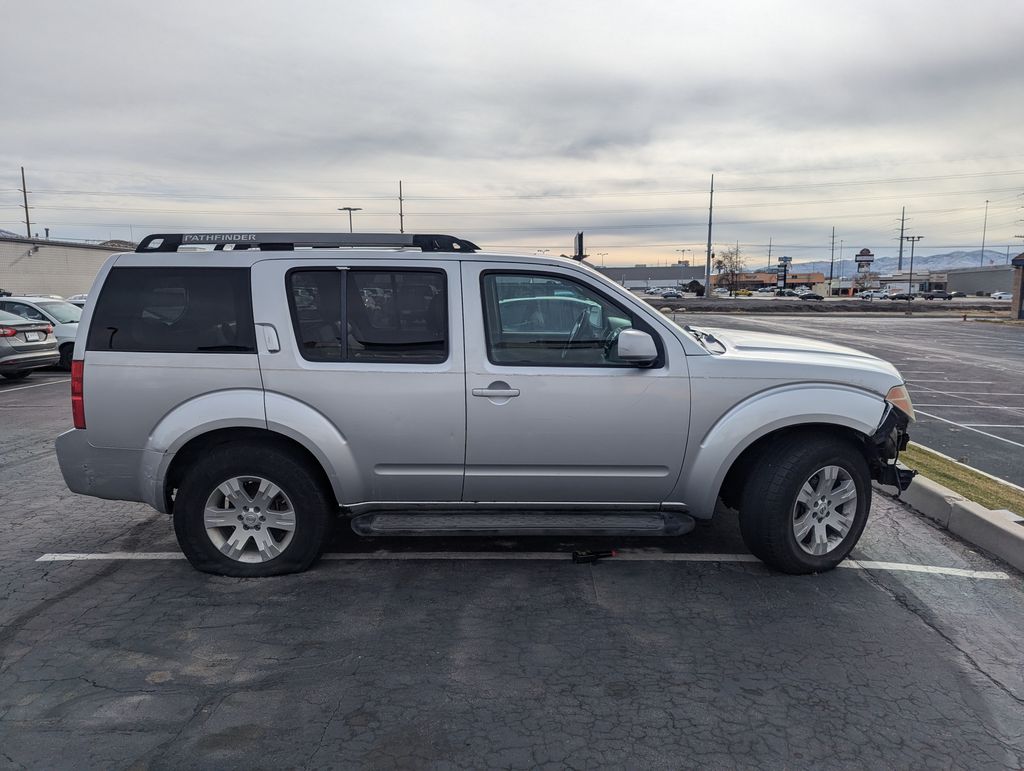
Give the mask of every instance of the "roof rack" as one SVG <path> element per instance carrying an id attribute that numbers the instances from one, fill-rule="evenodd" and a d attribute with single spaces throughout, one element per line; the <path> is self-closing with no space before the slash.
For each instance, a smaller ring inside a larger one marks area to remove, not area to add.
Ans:
<path id="1" fill-rule="evenodd" d="M 222 250 L 227 245 L 233 245 L 234 250 L 257 249 L 267 251 L 289 251 L 300 247 L 321 248 L 354 247 L 393 248 L 413 247 L 425 252 L 474 252 L 480 250 L 477 245 L 467 240 L 448 235 L 428 235 L 372 233 L 326 233 L 276 232 L 270 233 L 248 232 L 215 232 L 217 233 L 152 234 L 144 237 L 135 250 L 138 253 L 177 252 L 180 246 L 201 245 L 214 245 L 214 250 Z"/>

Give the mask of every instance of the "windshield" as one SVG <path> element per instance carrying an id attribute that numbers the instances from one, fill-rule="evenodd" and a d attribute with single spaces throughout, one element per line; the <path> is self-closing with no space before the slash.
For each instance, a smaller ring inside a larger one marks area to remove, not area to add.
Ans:
<path id="1" fill-rule="evenodd" d="M 82 310 L 76 306 L 64 301 L 46 301 L 35 303 L 60 323 L 74 323 L 79 322 L 81 316 Z"/>

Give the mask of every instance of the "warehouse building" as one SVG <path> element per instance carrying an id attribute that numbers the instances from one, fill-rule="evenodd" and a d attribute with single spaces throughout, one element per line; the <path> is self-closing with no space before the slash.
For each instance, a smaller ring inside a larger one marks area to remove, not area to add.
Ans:
<path id="1" fill-rule="evenodd" d="M 1013 280 L 1013 267 L 1009 265 L 995 266 L 980 266 L 975 268 L 955 269 L 947 270 L 947 291 L 959 291 L 969 295 L 987 295 L 997 291 L 1011 291 Z"/>
<path id="2" fill-rule="evenodd" d="M 88 292 L 100 268 L 108 256 L 119 251 L 129 251 L 135 247 L 125 242 L 112 242 L 102 245 L 2 236 L 0 240 L 0 290 L 17 295 L 26 293 L 58 295 L 62 297 Z"/>
<path id="3" fill-rule="evenodd" d="M 691 267 L 689 262 L 679 262 L 668 266 L 650 266 L 641 264 L 630 267 L 616 267 L 592 266 L 609 278 L 628 288 L 672 287 L 676 288 L 695 280 L 703 284 L 704 278 L 704 267 Z"/>

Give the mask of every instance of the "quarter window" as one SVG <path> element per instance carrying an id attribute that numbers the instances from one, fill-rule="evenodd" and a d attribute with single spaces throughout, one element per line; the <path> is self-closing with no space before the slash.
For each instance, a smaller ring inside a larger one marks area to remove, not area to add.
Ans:
<path id="1" fill-rule="evenodd" d="M 620 331 L 637 326 L 639 321 L 632 313 L 580 283 L 555 274 L 485 273 L 482 282 L 485 311 L 486 334 L 489 359 L 496 364 L 538 366 L 630 367 L 635 365 L 617 358 L 616 343 Z"/>
<path id="2" fill-rule="evenodd" d="M 254 353 L 256 349 L 248 268 L 159 268 L 123 267 L 112 269 L 103 285 L 90 326 L 87 342 L 87 350 L 183 353 Z"/>
<path id="3" fill-rule="evenodd" d="M 418 363 L 441 363 L 447 359 L 448 319 L 445 274 L 441 271 L 360 269 L 338 270 L 292 270 L 288 275 L 288 289 L 297 343 L 304 358 L 312 361 Z"/>

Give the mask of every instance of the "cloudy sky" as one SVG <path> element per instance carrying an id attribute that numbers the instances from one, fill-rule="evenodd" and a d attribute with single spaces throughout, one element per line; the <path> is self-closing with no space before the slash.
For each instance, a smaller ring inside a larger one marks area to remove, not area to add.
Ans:
<path id="1" fill-rule="evenodd" d="M 989 249 L 1020 251 L 1024 229 L 1024 5 L 1018 0 L 929 0 L 648 2 L 472 0 L 346 2 L 215 0 L 173 2 L 37 0 L 3 5 L 5 39 L 0 54 L 5 109 L 0 117 L 0 228 L 23 233 L 19 167 L 26 167 L 34 231 L 68 239 L 138 238 L 143 232 L 210 229 L 315 230 L 348 229 L 338 206 L 357 206 L 356 230 L 397 231 L 398 180 L 404 180 L 406 232 L 448 232 L 496 249 L 569 251 L 575 231 L 585 230 L 589 252 L 608 264 L 703 259 L 710 175 L 715 174 L 715 247 L 738 242 L 754 263 L 764 258 L 770 238 L 774 255 L 827 259 L 833 225 L 838 246 L 895 254 L 901 206 L 923 253 L 980 248 L 984 228 Z"/>

